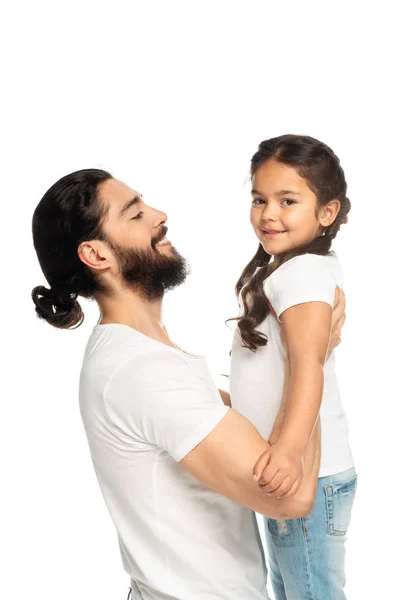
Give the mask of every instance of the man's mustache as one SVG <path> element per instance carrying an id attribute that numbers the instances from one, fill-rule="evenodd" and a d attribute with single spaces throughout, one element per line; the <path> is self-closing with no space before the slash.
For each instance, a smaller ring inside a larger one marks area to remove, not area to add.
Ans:
<path id="1" fill-rule="evenodd" d="M 151 245 L 154 250 L 156 245 L 156 244 L 162 240 L 166 235 L 168 231 L 168 228 L 165 226 L 163 226 L 160 231 L 151 241 Z"/>

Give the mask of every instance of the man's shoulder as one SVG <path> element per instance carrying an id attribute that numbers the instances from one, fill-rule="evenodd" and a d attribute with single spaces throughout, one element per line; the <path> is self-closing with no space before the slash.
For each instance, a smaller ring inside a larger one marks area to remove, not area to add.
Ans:
<path id="1" fill-rule="evenodd" d="M 128 382 L 146 385 L 151 382 L 152 384 L 170 379 L 178 379 L 188 382 L 193 375 L 192 370 L 185 354 L 180 351 L 146 336 L 117 329 L 99 329 L 95 328 L 88 342 L 81 369 L 81 386 L 93 386 L 99 390 L 107 387 L 113 382 Z"/>

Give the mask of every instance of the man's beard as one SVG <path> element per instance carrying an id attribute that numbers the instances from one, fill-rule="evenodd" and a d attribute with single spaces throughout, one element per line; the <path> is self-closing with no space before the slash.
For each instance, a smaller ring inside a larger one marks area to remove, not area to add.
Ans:
<path id="1" fill-rule="evenodd" d="M 150 248 L 145 250 L 132 248 L 128 248 L 109 242 L 115 254 L 119 264 L 120 270 L 120 275 L 123 285 L 137 291 L 141 296 L 150 301 L 162 298 L 165 292 L 173 289 L 183 283 L 190 271 L 186 260 L 178 253 L 174 247 L 171 247 L 168 255 L 161 254 L 156 247 L 156 243 L 165 236 L 157 236 L 158 240 L 153 240 Z"/>

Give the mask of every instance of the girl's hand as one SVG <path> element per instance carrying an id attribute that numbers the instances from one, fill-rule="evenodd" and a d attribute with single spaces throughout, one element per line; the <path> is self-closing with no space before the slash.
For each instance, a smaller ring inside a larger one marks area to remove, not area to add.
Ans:
<path id="1" fill-rule="evenodd" d="M 253 470 L 254 478 L 265 491 L 269 495 L 282 498 L 292 496 L 296 493 L 300 486 L 303 476 L 303 459 L 302 455 L 284 445 L 278 442 L 273 446 L 262 454 L 256 463 Z"/>

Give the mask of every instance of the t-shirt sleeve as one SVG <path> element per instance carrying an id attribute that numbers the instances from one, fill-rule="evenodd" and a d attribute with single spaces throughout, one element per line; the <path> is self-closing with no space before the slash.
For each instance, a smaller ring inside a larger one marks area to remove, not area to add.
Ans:
<path id="1" fill-rule="evenodd" d="M 270 277 L 265 280 L 264 288 L 267 296 L 279 320 L 284 311 L 293 306 L 300 304 L 314 301 L 318 301 L 327 303 L 333 307 L 337 284 L 335 278 L 329 270 L 327 270 L 321 257 L 312 255 L 303 255 L 290 260 L 272 273 Z"/>
<path id="2" fill-rule="evenodd" d="M 178 353 L 162 351 L 130 360 L 114 375 L 106 391 L 105 398 L 108 410 L 112 412 L 120 427 L 136 440 L 155 445 L 166 451 L 177 461 L 181 460 L 211 432 L 227 413 L 230 408 L 224 405 L 217 389 L 207 381 Z"/>

